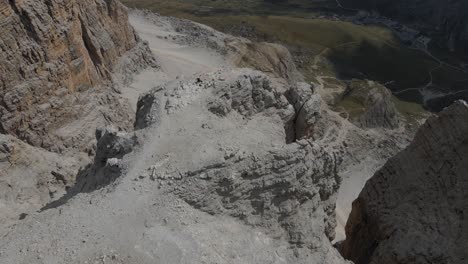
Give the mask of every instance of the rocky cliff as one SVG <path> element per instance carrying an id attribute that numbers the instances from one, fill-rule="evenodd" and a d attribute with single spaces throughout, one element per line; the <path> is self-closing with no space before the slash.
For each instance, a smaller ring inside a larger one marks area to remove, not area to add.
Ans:
<path id="1" fill-rule="evenodd" d="M 389 0 L 344 0 L 343 5 L 350 7 L 363 8 L 377 11 L 386 16 L 404 20 L 402 21 L 423 25 L 422 28 L 434 33 L 441 41 L 441 45 L 451 50 L 462 51 L 465 55 L 468 54 L 468 2 L 464 0 L 445 1 L 433 0 L 426 1 L 414 0 L 399 0 L 395 1 Z"/>
<path id="2" fill-rule="evenodd" d="M 465 215 L 468 210 L 468 200 L 466 194 L 468 183 L 468 104 L 459 101 L 442 112 L 438 117 L 431 118 L 421 128 L 409 147 L 388 161 L 386 165 L 369 180 L 353 206 L 346 228 L 347 239 L 342 246 L 342 255 L 358 264 L 373 263 L 466 263 L 468 256 L 465 248 L 468 243 L 468 222 Z"/>
<path id="3" fill-rule="evenodd" d="M 0 0 L 0 194 L 0 224 L 35 210 L 52 200 L 58 199 L 74 184 L 81 166 L 85 166 L 95 153 L 95 132 L 98 127 L 111 125 L 120 130 L 132 130 L 134 111 L 120 90 L 131 80 L 133 75 L 146 67 L 155 65 L 154 58 L 146 44 L 141 41 L 129 23 L 126 8 L 115 0 Z"/>
<path id="4" fill-rule="evenodd" d="M 14 135 L 33 145 L 57 150 L 64 147 L 57 142 L 63 140 L 60 130 L 68 121 L 86 115 L 90 109 L 105 105 L 111 105 L 115 107 L 105 119 L 111 122 L 120 115 L 129 116 L 121 109 L 125 108 L 115 95 L 106 93 L 109 89 L 98 89 L 85 97 L 79 95 L 95 87 L 108 85 L 112 78 L 113 72 L 121 57 L 133 49 L 140 48 L 140 57 L 147 56 L 151 60 L 151 55 L 145 51 L 133 29 L 128 22 L 126 10 L 117 0 L 74 0 L 70 1 L 52 0 L 0 0 L 0 7 L 0 77 L 0 132 Z M 74 145 L 73 139 L 64 145 Z M 79 134 L 79 126 L 75 132 Z M 128 126 L 124 122 L 121 126 Z"/>

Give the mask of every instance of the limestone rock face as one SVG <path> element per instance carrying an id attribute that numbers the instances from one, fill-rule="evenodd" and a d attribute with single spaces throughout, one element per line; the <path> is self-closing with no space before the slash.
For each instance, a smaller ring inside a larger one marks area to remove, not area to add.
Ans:
<path id="1" fill-rule="evenodd" d="M 335 205 L 336 195 L 339 185 L 339 178 L 336 172 L 336 161 L 332 155 L 316 144 L 304 140 L 270 152 L 260 156 L 253 155 L 245 156 L 233 155 L 228 158 L 227 162 L 208 166 L 195 171 L 187 172 L 188 177 L 178 182 L 174 192 L 194 207 L 214 215 L 226 214 L 243 220 L 246 224 L 265 228 L 272 237 L 284 238 L 301 254 L 310 255 L 310 259 L 317 260 L 321 259 L 328 263 L 342 263 L 330 247 L 330 240 L 334 239 L 335 217 Z"/>
<path id="2" fill-rule="evenodd" d="M 14 135 L 36 146 L 50 148 L 59 140 L 50 136 L 50 132 L 56 130 L 68 120 L 75 119 L 73 106 L 78 104 L 75 94 L 97 86 L 107 84 L 111 81 L 114 68 L 120 57 L 133 49 L 139 48 L 140 42 L 132 27 L 129 25 L 126 10 L 117 0 L 73 0 L 69 1 L 53 0 L 49 1 L 41 0 L 1 0 L 0 5 L 0 52 L 0 132 Z M 115 105 L 120 104 L 119 100 L 103 95 Z"/>
<path id="3" fill-rule="evenodd" d="M 324 102 L 320 95 L 309 85 L 305 83 L 298 83 L 291 89 L 290 89 L 287 95 L 296 112 L 296 116 L 293 123 L 294 135 L 294 139 L 312 138 L 314 140 L 322 138 L 329 126 L 328 122 L 331 120 Z"/>
<path id="4" fill-rule="evenodd" d="M 430 118 L 420 129 L 411 145 L 386 163 L 387 164 L 370 179 L 356 201 L 354 201 L 352 211 L 346 227 L 347 238 L 342 247 L 342 255 L 358 264 L 371 263 L 465 263 L 468 258 L 466 247 L 468 243 L 468 222 L 464 213 L 468 211 L 468 200 L 466 194 L 468 187 L 468 106 L 465 102 L 457 102 L 440 113 L 439 117 Z"/>
<path id="5" fill-rule="evenodd" d="M 359 117 L 359 122 L 362 127 L 366 128 L 370 128 L 381 127 L 389 129 L 395 129 L 399 127 L 400 123 L 399 114 L 392 100 L 392 95 L 390 91 L 384 87 L 375 87 L 370 90 L 365 100 L 365 104 L 367 109 L 363 115 Z"/>
<path id="6" fill-rule="evenodd" d="M 248 118 L 255 114 L 270 108 L 283 109 L 287 112 L 289 104 L 287 99 L 283 95 L 285 88 L 272 80 L 262 73 L 258 72 L 247 71 L 249 74 L 241 74 L 230 76 L 223 81 L 216 82 L 215 84 L 218 89 L 216 91 L 216 99 L 209 102 L 208 107 L 210 111 L 223 117 L 233 110 Z M 287 119 L 289 118 L 287 113 L 283 115 Z"/>
<path id="7" fill-rule="evenodd" d="M 343 107 L 348 111 L 350 120 L 358 126 L 365 129 L 370 128 L 378 128 L 395 129 L 400 126 L 400 115 L 393 101 L 392 94 L 386 87 L 373 81 L 365 80 L 352 80 L 344 94 L 342 100 L 336 105 Z"/>

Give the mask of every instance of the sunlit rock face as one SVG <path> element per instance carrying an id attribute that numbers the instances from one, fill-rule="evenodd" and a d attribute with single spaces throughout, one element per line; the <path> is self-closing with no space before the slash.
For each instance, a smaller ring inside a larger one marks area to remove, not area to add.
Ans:
<path id="1" fill-rule="evenodd" d="M 85 105 L 87 100 L 71 95 L 81 93 L 111 80 L 111 74 L 119 58 L 130 50 L 138 46 L 139 40 L 129 23 L 125 7 L 117 1 L 111 0 L 0 0 L 0 132 L 14 135 L 33 145 L 51 149 L 57 139 L 48 138 L 49 132 L 58 128 L 67 120 L 71 120 L 75 115 L 76 109 L 68 109 L 74 105 Z M 102 101 L 101 105 L 111 101 L 117 101 L 110 95 L 91 97 Z"/>

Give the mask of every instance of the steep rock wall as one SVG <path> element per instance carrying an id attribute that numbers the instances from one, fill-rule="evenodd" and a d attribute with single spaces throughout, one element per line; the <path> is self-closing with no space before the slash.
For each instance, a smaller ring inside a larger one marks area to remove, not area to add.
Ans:
<path id="1" fill-rule="evenodd" d="M 55 139 L 48 139 L 48 132 L 59 127 L 66 119 L 71 119 L 70 114 L 74 109 L 70 108 L 79 100 L 69 96 L 109 82 L 111 78 L 111 72 L 121 56 L 138 45 L 139 40 L 129 23 L 125 7 L 115 0 L 0 0 L 0 132 L 14 135 L 35 146 L 50 148 Z M 116 105 L 119 101 L 108 95 L 101 95 L 99 100 L 106 101 L 112 100 Z"/>
<path id="2" fill-rule="evenodd" d="M 441 113 L 439 117 L 430 118 L 421 128 L 410 146 L 392 159 L 369 180 L 353 206 L 346 228 L 347 239 L 342 246 L 342 255 L 358 264 L 371 263 L 465 263 L 468 258 L 466 247 L 468 240 L 468 222 L 465 215 L 468 210 L 468 199 L 466 193 L 468 185 L 468 106 L 465 102 L 457 102 Z"/>

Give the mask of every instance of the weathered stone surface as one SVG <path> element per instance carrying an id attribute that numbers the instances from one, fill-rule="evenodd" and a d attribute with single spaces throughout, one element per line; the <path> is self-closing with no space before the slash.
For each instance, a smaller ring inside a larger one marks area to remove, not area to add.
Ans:
<path id="1" fill-rule="evenodd" d="M 96 132 L 96 138 L 97 142 L 94 163 L 83 170 L 77 175 L 76 183 L 73 189 L 69 191 L 69 196 L 72 196 L 80 192 L 89 192 L 95 190 L 112 182 L 120 176 L 125 168 L 122 166 L 121 161 L 124 156 L 132 152 L 134 148 L 138 143 L 137 138 L 133 135 L 122 132 L 112 127 L 97 129 Z"/>
<path id="2" fill-rule="evenodd" d="M 392 94 L 386 87 L 376 82 L 367 80 L 352 80 L 343 95 L 341 101 L 337 103 L 337 108 L 343 107 L 349 114 L 349 118 L 353 123 L 362 128 L 378 128 L 395 129 L 400 126 L 400 115 L 393 101 Z"/>
<path id="3" fill-rule="evenodd" d="M 326 263 L 340 263 L 339 259 L 331 248 L 330 241 L 334 238 L 336 193 L 339 186 L 339 178 L 336 172 L 336 162 L 334 157 L 315 144 L 305 140 L 269 152 L 262 156 L 251 155 L 247 156 L 232 155 L 226 162 L 205 167 L 195 171 L 189 171 L 184 179 L 177 182 L 174 192 L 194 207 L 214 215 L 228 215 L 241 219 L 248 225 L 264 227 L 272 237 L 284 238 L 298 251 L 314 260 L 322 260 Z"/>
<path id="4" fill-rule="evenodd" d="M 157 88 L 152 91 L 141 96 L 140 97 L 137 104 L 137 110 L 135 123 L 134 125 L 135 129 L 142 129 L 158 123 L 159 121 L 162 109 L 160 98 L 162 94 L 163 88 Z"/>
<path id="5" fill-rule="evenodd" d="M 257 113 L 261 112 L 270 108 L 283 109 L 287 111 L 289 104 L 284 94 L 286 88 L 275 82 L 262 73 L 249 70 L 235 74 L 230 76 L 226 76 L 224 81 L 220 80 L 215 83 L 217 99 L 209 102 L 208 106 L 209 110 L 218 115 L 224 116 L 233 110 L 244 116 L 249 117 Z"/>
<path id="6" fill-rule="evenodd" d="M 298 139 L 311 138 L 316 140 L 322 137 L 328 127 L 329 118 L 326 106 L 320 95 L 313 89 L 313 87 L 305 83 L 297 83 L 288 91 L 287 96 L 289 100 L 294 107 L 296 114 L 293 124 L 294 135 L 294 139 Z"/>
<path id="7" fill-rule="evenodd" d="M 389 90 L 382 86 L 378 86 L 373 88 L 368 92 L 365 102 L 366 110 L 364 114 L 359 117 L 359 122 L 362 127 L 367 128 L 374 128 L 378 127 L 390 129 L 395 129 L 399 127 L 400 123 L 399 114 L 392 100 L 392 95 Z"/>
<path id="8" fill-rule="evenodd" d="M 411 145 L 393 158 L 369 180 L 357 200 L 353 204 L 353 208 L 346 227 L 347 238 L 341 249 L 343 255 L 358 264 L 371 263 L 465 263 L 468 258 L 466 247 L 468 243 L 468 222 L 464 213 L 468 211 L 468 200 L 466 194 L 468 187 L 468 107 L 466 103 L 459 101 L 441 113 L 438 117 L 430 118 L 420 129 Z"/>
<path id="9" fill-rule="evenodd" d="M 46 1 L 26 0 L 1 0 L 0 5 L 0 32 L 2 37 L 0 43 L 0 132 L 15 135 L 33 145 L 52 149 L 60 139 L 56 137 L 51 137 L 51 133 L 68 121 L 77 117 L 83 109 L 74 108 L 77 103 L 76 94 L 100 85 L 104 91 L 111 80 L 114 69 L 120 57 L 138 46 L 139 39 L 128 22 L 126 10 L 118 1 L 106 0 L 63 1 L 59 0 Z M 114 98 L 110 103 L 115 105 L 120 104 L 119 100 Z M 147 50 L 143 52 L 149 54 Z"/>

